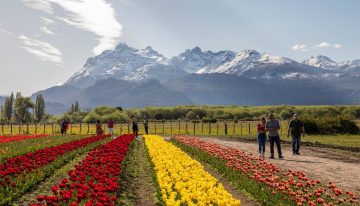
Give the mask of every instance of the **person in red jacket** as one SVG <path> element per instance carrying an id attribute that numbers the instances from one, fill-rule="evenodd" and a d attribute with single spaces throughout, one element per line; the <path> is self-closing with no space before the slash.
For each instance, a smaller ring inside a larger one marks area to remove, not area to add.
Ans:
<path id="1" fill-rule="evenodd" d="M 102 124 L 101 126 L 100 120 L 97 120 L 96 127 L 96 134 L 98 135 L 102 135 L 103 133 Z"/>
<path id="2" fill-rule="evenodd" d="M 265 117 L 261 117 L 259 124 L 257 126 L 257 138 L 259 146 L 259 157 L 265 158 L 264 157 L 265 152 L 266 136 L 266 121 Z"/>
<path id="3" fill-rule="evenodd" d="M 111 137 L 113 140 L 114 136 L 114 123 L 112 119 L 108 119 L 110 120 L 107 122 L 109 134 L 111 134 Z"/>

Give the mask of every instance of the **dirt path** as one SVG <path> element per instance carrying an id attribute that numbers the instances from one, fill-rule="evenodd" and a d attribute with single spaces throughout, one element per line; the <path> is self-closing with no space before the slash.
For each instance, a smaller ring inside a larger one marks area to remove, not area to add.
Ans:
<path id="1" fill-rule="evenodd" d="M 136 154 L 138 162 L 138 175 L 136 179 L 135 180 L 135 185 L 137 185 L 136 192 L 137 199 L 136 200 L 136 205 L 151 206 L 156 205 L 154 204 L 155 192 L 155 186 L 152 180 L 151 173 L 151 167 L 146 153 L 146 149 L 142 138 L 139 140 L 139 146 L 138 150 Z"/>
<path id="2" fill-rule="evenodd" d="M 152 172 L 149 158 L 148 158 L 146 149 L 142 138 L 138 138 L 140 139 L 136 139 L 133 147 L 129 154 L 129 158 L 126 162 L 126 166 L 123 170 L 127 186 L 124 188 L 124 192 L 120 195 L 123 197 L 119 205 L 125 205 L 130 206 L 134 205 L 151 206 L 155 206 L 158 201 L 156 195 L 155 184 L 152 178 Z"/>
<path id="3" fill-rule="evenodd" d="M 302 171 L 311 177 L 322 180 L 324 182 L 332 181 L 337 185 L 344 189 L 349 189 L 359 194 L 360 190 L 360 154 L 355 152 L 351 152 L 340 150 L 309 147 L 302 147 L 300 151 L 302 156 L 293 155 L 290 145 L 286 144 L 282 144 L 282 151 L 285 158 L 283 160 L 275 159 L 268 159 L 269 153 L 269 143 L 266 144 L 266 159 L 276 164 L 284 169 L 290 168 Z M 258 144 L 255 142 L 246 142 L 232 141 L 215 138 L 202 137 L 202 139 L 226 146 L 237 148 L 249 153 L 257 155 L 258 149 Z"/>

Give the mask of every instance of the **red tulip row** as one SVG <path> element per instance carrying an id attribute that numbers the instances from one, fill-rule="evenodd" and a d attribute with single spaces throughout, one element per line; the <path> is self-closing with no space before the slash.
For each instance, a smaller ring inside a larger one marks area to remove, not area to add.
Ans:
<path id="1" fill-rule="evenodd" d="M 95 205 L 115 205 L 117 198 L 116 193 L 119 188 L 118 180 L 121 169 L 121 164 L 127 153 L 130 142 L 134 139 L 134 135 L 130 134 L 131 135 L 123 135 L 108 143 L 99 147 L 95 150 L 88 153 L 87 157 L 83 160 L 75 167 L 76 169 L 68 171 L 68 178 L 65 178 L 56 185 L 52 187 L 53 195 L 47 196 L 37 196 L 38 203 L 29 204 L 33 206 L 50 205 L 61 205 L 65 204 L 74 206 L 79 205 L 84 205 L 88 206 Z"/>
<path id="2" fill-rule="evenodd" d="M 33 187 L 40 182 L 47 176 L 52 174 L 57 169 L 63 165 L 68 161 L 75 157 L 76 153 L 81 152 L 85 152 L 97 146 L 96 143 L 106 138 L 108 136 L 96 136 L 92 137 L 86 138 L 80 140 L 74 141 L 28 153 L 24 155 L 8 159 L 0 165 L 0 205 L 7 205 L 14 199 Z"/>
<path id="3" fill-rule="evenodd" d="M 293 200 L 298 205 L 318 205 L 329 206 L 337 204 L 346 203 L 349 205 L 358 204 L 358 199 L 353 192 L 349 191 L 344 192 L 344 191 L 336 187 L 334 183 L 330 182 L 326 185 L 321 184 L 321 181 L 309 178 L 302 172 L 290 169 L 286 171 L 263 159 L 245 153 L 238 149 L 227 147 L 201 140 L 195 137 L 180 135 L 174 137 L 175 140 L 181 143 L 198 149 L 212 156 L 225 160 L 226 166 L 236 170 L 244 174 L 249 178 L 258 182 L 268 185 L 274 195 L 278 194 L 282 195 L 286 198 Z"/>
<path id="4" fill-rule="evenodd" d="M 48 134 L 39 134 L 37 135 L 18 135 L 4 136 L 0 136 L 0 144 L 3 143 L 13 142 L 17 141 L 21 141 L 27 139 L 38 138 L 48 136 Z"/>

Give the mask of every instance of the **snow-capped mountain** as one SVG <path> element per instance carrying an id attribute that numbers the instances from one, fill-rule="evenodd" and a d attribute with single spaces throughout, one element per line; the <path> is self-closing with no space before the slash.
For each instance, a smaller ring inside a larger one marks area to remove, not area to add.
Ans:
<path id="1" fill-rule="evenodd" d="M 150 47 L 142 49 L 137 49 L 130 47 L 124 43 L 120 43 L 115 49 L 105 51 L 101 54 L 97 56 L 89 58 L 83 68 L 72 76 L 66 83 L 66 85 L 72 85 L 81 88 L 85 88 L 92 85 L 97 81 L 102 79 L 113 78 L 121 80 L 136 81 L 142 81 L 150 79 L 156 79 L 163 82 L 192 73 L 202 74 L 213 73 L 219 73 L 232 74 L 253 79 L 327 79 L 336 78 L 343 75 L 360 75 L 360 60 L 346 61 L 338 63 L 325 56 L 321 55 L 307 59 L 300 63 L 285 57 L 277 56 L 265 53 L 262 54 L 254 50 L 244 50 L 237 53 L 232 51 L 226 50 L 217 52 L 207 51 L 203 51 L 198 47 L 188 50 L 176 56 L 169 59 Z"/>
<path id="2" fill-rule="evenodd" d="M 171 64 L 175 65 L 180 68 L 189 73 L 202 73 L 198 71 L 207 71 L 207 73 L 215 69 L 219 66 L 232 60 L 233 60 L 237 53 L 230 51 L 226 50 L 224 51 L 220 51 L 215 53 L 211 51 L 202 51 L 198 46 L 190 50 L 189 49 L 182 53 L 178 56 L 171 58 Z"/>
<path id="3" fill-rule="evenodd" d="M 338 63 L 329 58 L 329 57 L 321 55 L 319 55 L 315 57 L 313 56 L 309 58 L 304 60 L 302 63 L 305 64 L 316 67 L 320 68 L 327 69 L 331 70 L 338 69 Z"/>
<path id="4" fill-rule="evenodd" d="M 345 61 L 337 62 L 333 60 L 328 57 L 321 55 L 315 57 L 311 57 L 303 61 L 302 63 L 305 64 L 324 69 L 351 74 L 351 75 L 355 74 L 359 75 L 360 73 L 360 59 L 356 60 L 349 61 Z"/>
<path id="5" fill-rule="evenodd" d="M 122 42 L 113 50 L 107 50 L 97 56 L 89 58 L 83 68 L 72 76 L 66 83 L 68 85 L 74 85 L 81 88 L 85 88 L 93 84 L 98 80 L 110 78 L 129 80 L 131 81 L 136 80 L 153 79 L 166 80 L 170 77 L 175 77 L 172 75 L 180 75 L 185 73 L 169 64 L 169 60 L 150 47 L 140 50 L 132 48 Z M 162 75 L 165 79 L 161 79 Z"/>

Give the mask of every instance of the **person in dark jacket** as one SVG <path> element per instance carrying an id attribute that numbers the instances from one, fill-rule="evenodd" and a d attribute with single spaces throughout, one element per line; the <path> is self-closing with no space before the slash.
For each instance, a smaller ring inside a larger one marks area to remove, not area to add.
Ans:
<path id="1" fill-rule="evenodd" d="M 293 115 L 293 120 L 290 121 L 288 131 L 288 137 L 289 137 L 291 133 L 292 141 L 292 145 L 293 155 L 300 155 L 300 151 L 299 153 L 300 148 L 300 144 L 301 134 L 305 137 L 305 131 L 304 126 L 302 121 L 298 119 L 298 115 L 296 114 Z"/>
<path id="2" fill-rule="evenodd" d="M 61 133 L 62 135 L 66 135 L 66 131 L 68 127 L 68 123 L 66 119 L 64 118 L 62 121 L 60 126 L 61 128 L 60 127 Z"/>
<path id="3" fill-rule="evenodd" d="M 133 135 L 134 133 L 137 138 L 138 136 L 138 131 L 139 131 L 138 127 L 138 123 L 134 115 L 131 116 L 131 121 L 132 125 Z"/>

